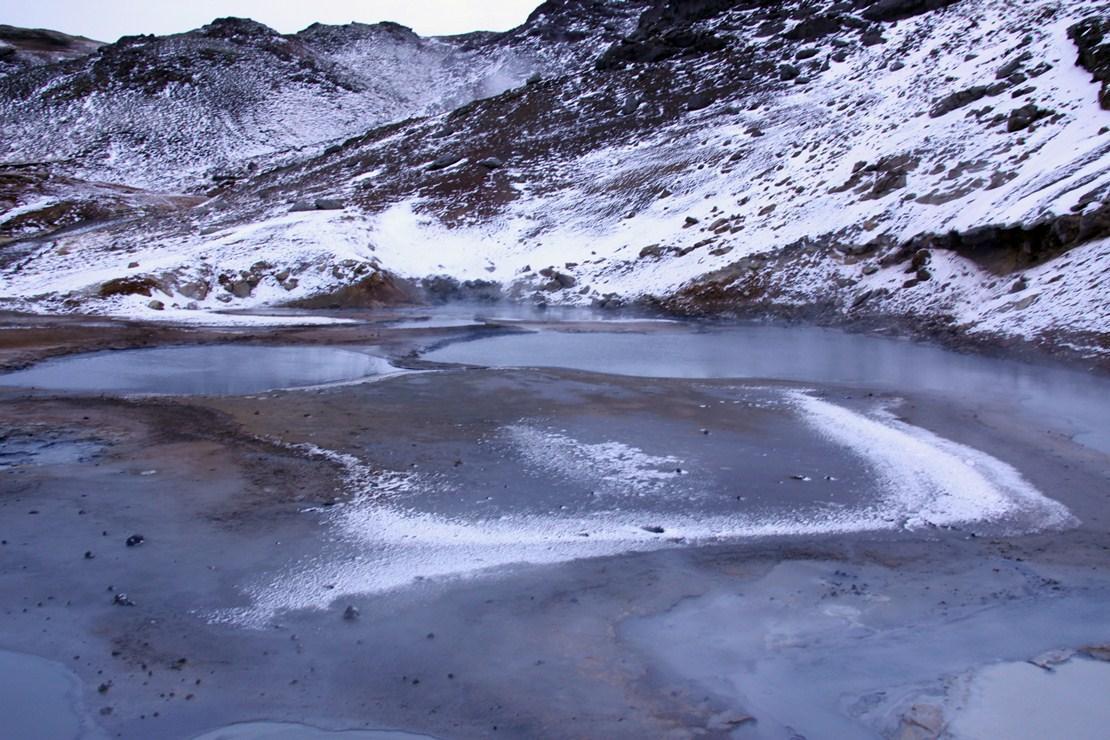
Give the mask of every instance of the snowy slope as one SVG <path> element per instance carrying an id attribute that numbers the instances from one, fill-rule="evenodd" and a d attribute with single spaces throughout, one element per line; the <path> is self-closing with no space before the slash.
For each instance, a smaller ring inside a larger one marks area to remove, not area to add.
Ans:
<path id="1" fill-rule="evenodd" d="M 65 167 L 66 174 L 158 190 L 207 189 L 254 170 L 262 159 L 275 154 L 287 161 L 386 122 L 449 110 L 477 98 L 493 95 L 521 84 L 534 73 L 546 74 L 588 51 L 578 42 L 549 47 L 504 33 L 426 39 L 395 23 L 330 27 L 317 24 L 288 37 L 250 20 L 225 18 L 192 32 L 165 37 L 127 37 L 86 57 L 0 78 L 0 161 L 51 162 Z M 637 15 L 626 11 L 609 37 L 614 39 Z"/>
<path id="2" fill-rule="evenodd" d="M 550 3 L 523 28 L 504 36 L 495 54 L 479 36 L 449 52 L 511 60 L 544 55 L 564 73 L 450 110 L 383 126 L 301 162 L 273 161 L 198 207 L 43 242 L 4 277 L 8 306 L 57 311 L 73 304 L 86 309 L 166 317 L 182 310 L 256 306 L 335 293 L 335 303 L 445 294 L 507 297 L 546 302 L 610 304 L 640 300 L 679 312 L 789 313 L 838 320 L 891 318 L 934 333 L 1017 338 L 1089 356 L 1110 356 L 1110 206 L 1110 112 L 1099 106 L 1100 83 L 1076 61 L 1080 51 L 1068 33 L 1081 19 L 1110 17 L 1107 6 L 1078 0 L 1011 2 L 1001 0 L 770 3 L 766 2 L 655 3 L 634 30 L 580 10 L 599 3 Z M 354 75 L 363 56 L 337 45 L 327 52 Z M 339 210 L 291 210 L 292 203 L 336 199 Z M 104 290 L 104 284 L 121 278 L 139 281 L 141 292 Z M 616 30 L 627 38 L 603 54 Z M 460 88 L 473 90 L 482 78 L 471 75 Z"/>

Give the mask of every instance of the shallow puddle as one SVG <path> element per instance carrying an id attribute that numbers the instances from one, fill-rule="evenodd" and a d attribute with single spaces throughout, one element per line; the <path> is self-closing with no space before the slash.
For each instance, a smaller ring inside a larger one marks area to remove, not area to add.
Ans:
<path id="1" fill-rule="evenodd" d="M 269 722 L 251 722 L 232 725 L 199 736 L 194 740 L 435 740 L 430 736 L 387 730 L 358 730 L 328 731 L 300 724 Z"/>
<path id="2" fill-rule="evenodd" d="M 3 723 L 0 736 L 22 740 L 101 740 L 108 737 L 86 719 L 80 705 L 81 685 L 79 679 L 60 664 L 38 657 L 0 650 L 0 715 Z"/>
<path id="3" fill-rule="evenodd" d="M 234 395 L 280 389 L 307 387 L 354 380 L 397 372 L 386 360 L 361 352 L 325 347 L 295 346 L 282 347 L 227 345 L 199 346 L 100 352 L 47 361 L 21 371 L 0 375 L 0 385 L 56 391 L 90 393 L 177 395 Z"/>

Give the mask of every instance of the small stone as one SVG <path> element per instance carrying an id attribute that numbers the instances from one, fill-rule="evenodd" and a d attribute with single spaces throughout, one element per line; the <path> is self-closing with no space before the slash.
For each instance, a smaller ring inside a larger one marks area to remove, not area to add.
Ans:
<path id="1" fill-rule="evenodd" d="M 135 547 L 140 545 L 145 542 L 145 537 L 140 534 L 134 534 L 129 536 L 125 542 L 127 547 Z"/>
<path id="2" fill-rule="evenodd" d="M 663 534 L 665 531 L 663 527 L 656 525 L 645 525 L 640 528 L 644 531 L 654 534 Z"/>
<path id="3" fill-rule="evenodd" d="M 90 551 L 86 551 L 84 554 L 84 559 L 89 560 L 94 559 L 94 554 Z"/>
<path id="4" fill-rule="evenodd" d="M 345 609 L 343 613 L 343 619 L 349 621 L 353 621 L 358 619 L 360 615 L 360 611 L 356 607 L 352 605 L 348 605 Z"/>
<path id="5" fill-rule="evenodd" d="M 124 593 L 116 593 L 113 599 L 113 604 L 120 606 L 125 606 L 129 607 L 135 605 L 133 601 Z"/>
<path id="6" fill-rule="evenodd" d="M 159 311 L 164 310 L 165 304 L 161 301 L 156 299 L 148 302 L 147 306 L 153 310 Z"/>

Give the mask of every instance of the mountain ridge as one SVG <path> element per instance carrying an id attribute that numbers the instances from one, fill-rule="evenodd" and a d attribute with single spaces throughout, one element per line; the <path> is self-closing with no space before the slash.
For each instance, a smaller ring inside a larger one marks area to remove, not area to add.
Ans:
<path id="1" fill-rule="evenodd" d="M 1081 2 L 1033 2 L 1016 8 L 995 0 L 771 3 L 710 1 L 701 3 L 544 3 L 519 30 L 462 41 L 482 49 L 493 40 L 507 48 L 546 49 L 546 73 L 446 110 L 382 123 L 300 157 L 275 155 L 182 203 L 98 227 L 73 239 L 21 239 L 4 269 L 13 289 L 6 305 L 37 310 L 93 310 L 183 320 L 217 309 L 297 302 L 323 306 L 458 297 L 604 305 L 639 303 L 681 313 L 803 315 L 836 322 L 898 321 L 911 329 L 976 341 L 1017 341 L 1094 359 L 1110 354 L 1110 309 L 1102 294 L 1110 251 L 1107 194 L 1110 189 L 1110 118 L 1099 103 L 1104 19 Z"/>

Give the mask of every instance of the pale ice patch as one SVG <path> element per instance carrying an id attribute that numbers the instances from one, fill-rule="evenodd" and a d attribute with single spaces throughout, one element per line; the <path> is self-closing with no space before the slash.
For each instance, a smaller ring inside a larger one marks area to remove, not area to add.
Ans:
<path id="1" fill-rule="evenodd" d="M 882 494 L 875 506 L 910 529 L 928 525 L 943 526 L 1012 520 L 1020 526 L 1042 527 L 1068 525 L 1073 519 L 1066 507 L 1044 496 L 1013 467 L 983 452 L 938 436 L 924 429 L 901 421 L 884 408 L 877 409 L 870 415 L 861 414 L 800 391 L 789 391 L 788 397 L 802 413 L 804 420 L 829 440 L 851 450 L 866 462 L 873 472 Z"/>
<path id="2" fill-rule="evenodd" d="M 375 470 L 357 457 L 308 445 L 296 446 L 301 452 L 339 464 L 352 501 L 326 510 L 323 525 L 328 536 L 321 553 L 245 587 L 251 605 L 214 613 L 211 619 L 260 628 L 284 611 L 325 608 L 342 596 L 392 591 L 429 579 L 438 581 L 486 575 L 508 566 L 550 564 L 623 553 L 772 536 L 807 536 L 920 529 L 929 526 L 1002 526 L 1022 532 L 1062 526 L 1075 522 L 1066 508 L 1042 495 L 1012 467 L 989 455 L 901 421 L 881 408 L 866 414 L 845 408 L 800 391 L 786 391 L 782 398 L 806 423 L 833 443 L 856 453 L 874 472 L 879 495 L 855 507 L 805 506 L 779 512 L 708 515 L 695 510 L 657 515 L 625 508 L 562 516 L 543 513 L 515 513 L 483 518 L 441 515 L 408 507 L 406 503 L 452 482 L 420 474 Z M 592 486 L 660 485 L 662 470 L 675 464 L 669 456 L 654 456 L 623 442 L 584 443 L 569 436 L 520 424 L 507 427 L 504 433 L 518 444 L 533 469 L 555 477 L 571 475 Z M 663 526 L 662 534 L 646 530 L 645 525 Z"/>
<path id="3" fill-rule="evenodd" d="M 526 424 L 517 424 L 503 428 L 502 434 L 531 471 L 553 478 L 575 481 L 594 488 L 594 493 L 615 496 L 656 494 L 672 487 L 684 463 L 682 459 L 669 455 L 652 455 L 637 447 L 617 441 L 609 441 L 592 444 L 581 442 L 563 433 Z"/>

